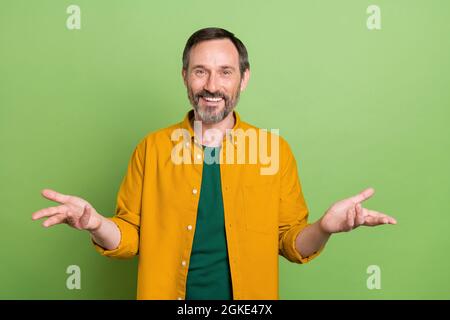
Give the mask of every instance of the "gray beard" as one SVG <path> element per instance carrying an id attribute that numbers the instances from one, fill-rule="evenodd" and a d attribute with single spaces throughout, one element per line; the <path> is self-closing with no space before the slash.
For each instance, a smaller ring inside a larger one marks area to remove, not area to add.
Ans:
<path id="1" fill-rule="evenodd" d="M 220 112 L 217 112 L 213 111 L 217 108 L 208 107 L 204 108 L 201 108 L 197 105 L 193 105 L 194 109 L 196 112 L 200 120 L 205 124 L 213 124 L 217 123 L 221 121 L 228 116 L 229 113 L 233 111 L 234 107 L 234 105 L 225 106 Z"/>
<path id="2" fill-rule="evenodd" d="M 225 107 L 219 112 L 215 112 L 215 107 L 209 107 L 201 108 L 198 104 L 199 99 L 194 97 L 192 92 L 189 93 L 189 99 L 197 115 L 201 121 L 205 124 L 214 124 L 219 122 L 226 118 L 234 109 L 238 102 L 240 97 L 240 88 L 238 91 L 234 99 L 225 99 Z"/>

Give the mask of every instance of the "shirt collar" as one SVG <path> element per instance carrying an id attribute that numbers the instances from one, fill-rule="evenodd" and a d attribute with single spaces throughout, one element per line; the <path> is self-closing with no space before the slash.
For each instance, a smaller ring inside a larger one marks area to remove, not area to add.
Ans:
<path id="1" fill-rule="evenodd" d="M 190 135 L 192 141 L 194 138 L 194 131 L 191 124 L 191 120 L 194 116 L 194 110 L 189 110 L 191 111 L 188 111 L 181 125 L 182 128 L 188 130 Z M 226 136 L 229 138 L 230 142 L 233 142 L 233 133 L 236 129 L 241 128 L 241 122 L 239 114 L 235 111 L 233 111 L 233 116 L 234 114 L 235 121 L 234 125 L 232 129 L 227 129 Z M 225 140 L 225 135 L 224 138 Z"/>

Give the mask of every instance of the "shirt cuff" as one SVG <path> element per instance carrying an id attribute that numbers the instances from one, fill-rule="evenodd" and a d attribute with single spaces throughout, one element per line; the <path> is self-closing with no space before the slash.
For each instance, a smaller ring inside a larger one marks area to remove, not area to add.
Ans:
<path id="1" fill-rule="evenodd" d="M 308 262 L 312 260 L 318 256 L 322 251 L 324 247 L 320 248 L 319 250 L 312 254 L 306 257 L 303 257 L 296 248 L 296 241 L 297 237 L 309 224 L 305 225 L 300 225 L 295 227 L 288 231 L 288 233 L 285 237 L 284 241 L 286 245 L 285 248 L 285 255 L 287 259 L 295 263 L 303 264 Z"/>
<path id="2" fill-rule="evenodd" d="M 138 245 L 139 237 L 138 232 L 136 227 L 125 221 L 117 217 L 107 218 L 116 224 L 121 234 L 120 242 L 116 249 L 108 250 L 104 248 L 99 245 L 91 238 L 92 243 L 94 246 L 95 250 L 103 256 L 111 257 L 116 258 L 130 258 L 136 255 L 138 251 Z"/>

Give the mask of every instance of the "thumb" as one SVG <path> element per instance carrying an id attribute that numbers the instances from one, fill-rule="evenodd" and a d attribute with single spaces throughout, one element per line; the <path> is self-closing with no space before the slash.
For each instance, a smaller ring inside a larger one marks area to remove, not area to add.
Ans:
<path id="1" fill-rule="evenodd" d="M 373 188 L 368 188 L 364 190 L 357 195 L 354 196 L 350 198 L 354 203 L 359 203 L 368 199 L 374 195 L 375 191 Z"/>
<path id="2" fill-rule="evenodd" d="M 84 207 L 82 216 L 80 217 L 79 224 L 82 229 L 86 229 L 88 225 L 92 212 L 90 205 L 86 204 Z"/>

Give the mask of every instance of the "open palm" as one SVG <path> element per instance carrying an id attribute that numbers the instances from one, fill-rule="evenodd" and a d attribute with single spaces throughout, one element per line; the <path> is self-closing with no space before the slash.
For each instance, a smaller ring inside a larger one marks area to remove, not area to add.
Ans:
<path id="1" fill-rule="evenodd" d="M 84 199 L 75 196 L 62 194 L 50 189 L 44 189 L 41 194 L 48 199 L 60 203 L 60 205 L 39 210 L 32 215 L 33 220 L 44 218 L 48 218 L 43 223 L 43 227 L 49 227 L 58 224 L 65 223 L 74 228 L 80 230 L 86 230 L 91 231 L 96 229 L 100 226 L 101 222 L 100 216 L 92 206 Z"/>
<path id="2" fill-rule="evenodd" d="M 376 226 L 384 224 L 394 224 L 398 223 L 395 219 L 383 213 L 367 209 L 362 207 L 361 203 L 371 197 L 375 192 L 373 188 L 368 188 L 357 195 L 334 203 L 327 211 L 320 221 L 320 225 L 323 231 L 330 233 L 347 232 L 362 225 L 367 226 Z"/>

